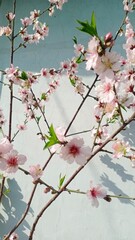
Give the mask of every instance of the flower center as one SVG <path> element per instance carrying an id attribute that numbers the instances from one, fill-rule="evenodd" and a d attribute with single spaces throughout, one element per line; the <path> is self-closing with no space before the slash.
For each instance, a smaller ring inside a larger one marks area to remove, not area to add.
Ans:
<path id="1" fill-rule="evenodd" d="M 69 152 L 72 156 L 73 154 L 73 157 L 77 157 L 75 156 L 78 155 L 80 152 L 79 147 L 78 147 L 74 145 L 72 145 L 69 150 Z"/>
<path id="2" fill-rule="evenodd" d="M 95 188 L 94 188 L 90 190 L 92 197 L 96 198 L 97 196 L 97 192 Z"/>
<path id="3" fill-rule="evenodd" d="M 108 84 L 105 85 L 104 90 L 105 93 L 110 91 L 111 90 L 111 86 L 109 82 Z"/>
<path id="4" fill-rule="evenodd" d="M 14 167 L 18 165 L 17 161 L 17 157 L 10 157 L 7 162 L 10 167 Z"/>

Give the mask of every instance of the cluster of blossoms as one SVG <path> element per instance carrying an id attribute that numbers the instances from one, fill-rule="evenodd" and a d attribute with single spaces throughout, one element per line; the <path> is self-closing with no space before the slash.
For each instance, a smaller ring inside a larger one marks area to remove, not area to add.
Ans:
<path id="1" fill-rule="evenodd" d="M 70 61 L 67 61 L 61 62 L 62 72 L 65 73 L 65 71 L 67 75 L 70 80 L 71 83 L 74 87 L 75 88 L 75 92 L 80 94 L 83 95 L 85 91 L 84 84 L 83 86 L 82 78 L 78 76 L 77 75 L 78 69 L 77 71 L 78 67 L 78 63 L 76 62 L 76 58 L 74 58 Z"/>
<path id="2" fill-rule="evenodd" d="M 48 36 L 49 29 L 47 25 L 44 23 L 43 25 L 42 23 L 38 21 L 38 19 L 40 15 L 40 11 L 39 10 L 35 10 L 31 12 L 30 13 L 30 18 L 26 17 L 23 19 L 21 19 L 21 23 L 22 21 L 23 26 L 20 30 L 20 34 L 23 41 L 23 43 L 24 47 L 26 43 L 39 43 L 39 39 L 44 40 L 44 38 Z M 29 34 L 27 30 L 28 26 L 30 26 L 33 25 L 33 29 L 34 33 L 33 34 Z"/>
<path id="3" fill-rule="evenodd" d="M 23 165 L 26 161 L 27 160 L 25 156 L 21 154 L 20 153 L 19 155 L 17 151 L 13 149 L 13 145 L 11 144 L 7 138 L 2 138 L 0 141 L 0 169 L 5 175 L 5 176 L 9 174 L 10 173 L 15 173 L 18 169 L 19 165 Z"/>
<path id="4" fill-rule="evenodd" d="M 67 2 L 69 0 L 49 0 L 49 1 L 51 5 L 49 9 L 49 15 L 52 16 L 54 12 L 55 7 L 60 10 L 62 10 L 63 4 Z"/>
<path id="5" fill-rule="evenodd" d="M 123 0 L 124 8 L 124 10 L 128 12 L 132 12 L 135 5 L 135 4 L 134 0 Z"/>
<path id="6" fill-rule="evenodd" d="M 11 35 L 12 31 L 11 27 L 9 26 L 4 26 L 2 27 L 1 25 L 0 30 L 0 36 L 4 35 L 9 36 Z M 12 20 L 15 18 L 15 14 L 14 14 L 11 12 L 9 12 L 6 16 L 10 24 L 11 24 Z"/>
<path id="7" fill-rule="evenodd" d="M 8 26 L 4 27 L 0 27 L 0 36 L 4 35 L 9 36 L 11 35 L 12 31 L 10 27 Z"/>
<path id="8" fill-rule="evenodd" d="M 99 129 L 94 128 L 92 131 L 91 136 L 94 137 L 95 137 L 95 143 L 99 145 L 101 145 L 109 136 L 108 130 L 106 126 L 102 126 L 102 127 L 97 128 Z"/>
<path id="9" fill-rule="evenodd" d="M 52 152 L 54 152 L 58 150 L 59 148 L 59 156 L 70 164 L 71 164 L 74 162 L 82 166 L 83 165 L 87 162 L 87 160 L 91 155 L 91 149 L 89 146 L 85 146 L 83 138 L 78 137 L 72 138 L 67 140 L 67 139 L 65 136 L 65 129 L 61 127 L 57 127 L 55 131 L 58 139 L 59 140 L 59 144 L 54 145 L 51 149 Z"/>

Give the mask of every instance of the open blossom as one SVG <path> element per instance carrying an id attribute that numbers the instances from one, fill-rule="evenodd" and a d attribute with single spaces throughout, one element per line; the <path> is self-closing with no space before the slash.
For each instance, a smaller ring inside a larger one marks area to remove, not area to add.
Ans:
<path id="1" fill-rule="evenodd" d="M 105 197 L 107 194 L 106 190 L 104 189 L 103 188 L 101 185 L 98 185 L 94 187 L 93 184 L 92 180 L 90 183 L 90 189 L 87 191 L 87 195 L 90 200 L 91 200 L 92 206 L 97 207 L 99 206 L 99 203 L 98 198 L 102 198 L 101 199 L 105 198 Z"/>
<path id="2" fill-rule="evenodd" d="M 103 78 L 107 76 L 111 78 L 115 77 L 114 76 L 114 73 L 120 70 L 120 59 L 121 59 L 119 55 L 115 52 L 107 52 L 99 58 L 98 63 L 98 65 L 97 63 L 94 69 L 95 73 L 97 73 L 101 79 L 105 79 Z"/>
<path id="3" fill-rule="evenodd" d="M 115 98 L 115 94 L 113 88 L 113 82 L 111 78 L 106 77 L 103 82 L 98 85 L 95 90 L 97 93 L 97 95 L 101 103 L 108 103 L 112 102 Z"/>
<path id="4" fill-rule="evenodd" d="M 30 18 L 32 21 L 38 18 L 40 14 L 40 10 L 36 10 L 35 8 L 35 10 L 30 12 Z"/>
<path id="5" fill-rule="evenodd" d="M 32 20 L 30 18 L 26 17 L 23 19 L 21 19 L 21 23 L 26 27 L 30 25 L 32 25 Z"/>
<path id="6" fill-rule="evenodd" d="M 74 49 L 74 51 L 77 56 L 78 56 L 82 53 L 84 52 L 84 46 L 81 44 L 74 44 L 75 51 Z"/>
<path id="7" fill-rule="evenodd" d="M 1 170 L 3 170 L 7 173 L 15 173 L 18 169 L 19 165 L 23 165 L 26 161 L 27 160 L 26 156 L 25 156 L 21 154 L 17 154 L 19 153 L 15 150 L 12 150 L 6 154 L 2 155 L 2 159 L 0 159 L 0 166 Z"/>
<path id="8" fill-rule="evenodd" d="M 30 175 L 33 177 L 34 181 L 35 181 L 40 178 L 43 174 L 43 172 L 40 165 L 38 164 L 36 165 L 34 165 L 30 166 L 29 171 Z"/>
<path id="9" fill-rule="evenodd" d="M 57 9 L 62 10 L 62 8 L 63 4 L 67 2 L 69 0 L 50 0 L 48 1 L 52 4 L 55 4 Z"/>
<path id="10" fill-rule="evenodd" d="M 112 147 L 114 151 L 114 152 L 113 156 L 117 158 L 119 158 L 126 155 L 128 151 L 129 152 L 130 151 L 130 147 L 128 142 L 124 142 L 123 140 L 117 140 L 113 145 Z"/>
<path id="11" fill-rule="evenodd" d="M 60 156 L 62 158 L 70 164 L 74 162 L 75 162 L 80 165 L 82 165 L 86 163 L 88 157 L 90 157 L 91 151 L 90 147 L 84 145 L 84 140 L 81 138 L 74 138 L 72 139 L 65 145 L 61 147 Z"/>

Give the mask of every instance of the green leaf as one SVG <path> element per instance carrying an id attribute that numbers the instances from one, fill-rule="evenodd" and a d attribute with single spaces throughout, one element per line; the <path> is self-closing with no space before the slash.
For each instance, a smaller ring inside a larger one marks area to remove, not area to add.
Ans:
<path id="1" fill-rule="evenodd" d="M 93 10 L 91 18 L 91 25 L 95 30 L 96 28 L 96 23 L 95 14 Z"/>
<path id="2" fill-rule="evenodd" d="M 96 20 L 94 12 L 93 11 L 91 18 L 91 23 L 87 22 L 89 21 L 83 21 L 85 22 L 78 20 L 77 21 L 81 26 L 82 27 L 77 27 L 78 30 L 82 31 L 91 35 L 91 36 L 95 36 L 98 37 L 97 29 L 96 24 Z"/>
<path id="3" fill-rule="evenodd" d="M 59 190 L 61 188 L 64 182 L 66 175 L 65 175 L 62 177 L 60 173 L 59 180 Z"/>
<path id="4" fill-rule="evenodd" d="M 60 144 L 60 142 L 55 132 L 53 125 L 51 123 L 51 126 L 49 128 L 49 135 L 45 135 L 48 140 L 49 141 L 45 143 L 47 144 L 45 144 L 44 149 L 48 148 L 56 144 Z"/>
<path id="5" fill-rule="evenodd" d="M 42 93 L 41 98 L 41 100 L 46 100 L 47 98 L 47 97 L 46 93 Z"/>
<path id="6" fill-rule="evenodd" d="M 126 107 L 120 104 L 120 106 L 123 110 L 127 112 L 126 108 L 124 108 Z"/>
<path id="7" fill-rule="evenodd" d="M 70 83 L 73 84 L 71 85 L 75 87 L 75 80 L 70 78 Z"/>
<path id="8" fill-rule="evenodd" d="M 41 118 L 41 115 L 40 117 L 36 117 L 36 118 L 38 125 Z"/>
<path id="9" fill-rule="evenodd" d="M 75 35 L 72 40 L 73 40 L 76 45 L 77 43 L 77 39 Z"/>
<path id="10" fill-rule="evenodd" d="M 76 59 L 76 63 L 78 63 L 78 64 L 82 62 L 84 60 L 80 59 L 82 58 L 82 54 Z"/>
<path id="11" fill-rule="evenodd" d="M 23 80 L 27 80 L 28 78 L 27 73 L 24 71 L 22 71 L 20 79 L 21 78 Z"/>

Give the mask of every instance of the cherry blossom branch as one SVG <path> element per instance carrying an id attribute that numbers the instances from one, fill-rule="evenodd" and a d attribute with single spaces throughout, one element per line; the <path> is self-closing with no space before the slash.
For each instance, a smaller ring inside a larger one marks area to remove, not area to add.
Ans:
<path id="1" fill-rule="evenodd" d="M 13 85 L 11 81 L 10 86 L 10 106 L 9 110 L 10 108 L 9 113 L 9 131 L 8 135 L 9 141 L 11 141 L 11 137 L 12 125 L 12 119 L 13 113 L 12 115 L 13 105 Z M 15 20 L 13 20 L 12 27 L 11 43 L 11 53 L 10 64 L 13 64 L 13 60 L 14 54 L 13 56 L 14 44 L 14 32 L 15 24 Z M 3 194 L 4 185 L 5 183 L 5 179 L 6 179 L 4 175 L 3 177 L 1 186 L 0 195 L 0 202 L 1 202 Z M 13 12 L 15 15 L 16 5 L 16 0 L 14 0 L 13 5 Z"/>
<path id="2" fill-rule="evenodd" d="M 118 134 L 130 123 L 135 120 L 135 113 L 133 113 L 131 117 L 123 123 L 121 127 L 116 130 L 105 142 L 94 151 L 93 152 L 89 158 L 88 158 L 86 163 L 82 166 L 79 167 L 69 179 L 65 184 L 59 191 L 59 192 L 55 194 L 55 196 L 51 199 L 50 200 L 41 210 L 37 216 L 33 224 L 31 231 L 30 230 L 29 240 L 31 240 L 33 239 L 33 235 L 37 224 L 38 224 L 39 219 L 41 218 L 43 214 L 46 210 L 60 195 L 64 190 L 74 179 L 79 173 L 90 161 L 99 151 L 111 141 L 112 141 L 113 138 Z"/>
<path id="3" fill-rule="evenodd" d="M 75 132 L 76 133 L 67 134 L 66 137 L 72 136 L 85 133 L 91 132 L 93 129 L 94 128 L 86 130 Z"/>
<path id="4" fill-rule="evenodd" d="M 115 41 L 121 32 L 122 31 L 122 27 L 125 25 L 125 21 L 127 17 L 129 12 L 127 10 L 124 18 L 119 28 L 119 29 L 116 34 L 113 40 Z M 113 46 L 111 46 L 109 50 L 110 52 Z"/>
<path id="5" fill-rule="evenodd" d="M 104 113 L 105 112 L 103 112 L 99 122 L 98 121 L 98 125 L 97 129 L 93 143 L 92 150 L 92 152 L 94 148 L 96 143 L 96 140 L 98 136 L 99 129 L 101 125 L 102 119 L 103 121 Z"/>
<path id="6" fill-rule="evenodd" d="M 3 176 L 2 178 L 2 182 L 0 188 L 0 204 L 2 202 L 2 198 L 4 194 L 3 195 L 4 186 L 6 178 Z"/>
<path id="7" fill-rule="evenodd" d="M 34 100 L 35 100 L 38 107 L 41 112 L 41 113 L 48 128 L 49 130 L 49 124 L 42 109 L 38 102 L 34 93 L 32 89 L 31 88 L 31 92 L 34 98 Z"/>
<path id="8" fill-rule="evenodd" d="M 87 93 L 83 99 L 77 110 L 74 115 L 67 128 L 65 132 L 65 136 L 66 136 L 69 130 L 75 119 L 83 105 L 85 101 L 89 95 L 91 91 L 95 85 L 96 82 L 98 78 L 98 75 L 96 75 L 96 77 L 93 83 L 89 89 Z"/>
<path id="9" fill-rule="evenodd" d="M 12 123 L 12 117 L 13 113 L 12 115 L 13 103 L 13 84 L 11 81 L 10 88 L 10 108 L 9 123 L 9 134 L 8 136 L 10 142 L 11 139 Z M 12 23 L 12 27 L 11 42 L 11 55 L 10 64 L 13 64 L 14 52 L 14 35 L 15 23 L 15 19 L 13 19 Z M 15 14 L 16 8 L 16 0 L 14 0 L 13 5 L 13 14 Z"/>

